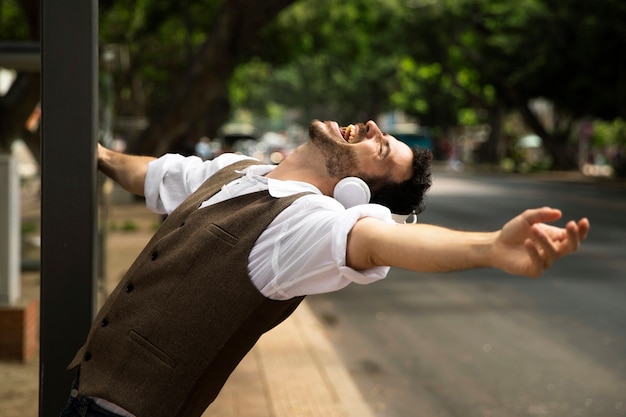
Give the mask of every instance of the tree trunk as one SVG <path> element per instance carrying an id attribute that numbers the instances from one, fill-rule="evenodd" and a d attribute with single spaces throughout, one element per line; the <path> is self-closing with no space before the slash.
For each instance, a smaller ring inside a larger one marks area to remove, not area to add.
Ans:
<path id="1" fill-rule="evenodd" d="M 0 151 L 9 152 L 13 141 L 18 138 L 23 139 L 37 160 L 39 160 L 40 150 L 40 146 L 39 135 L 28 131 L 25 126 L 27 120 L 39 102 L 41 93 L 40 78 L 38 73 L 19 73 L 17 77 L 6 94 L 0 98 Z"/>
<path id="2" fill-rule="evenodd" d="M 530 109 L 527 103 L 519 103 L 519 107 L 523 118 L 526 123 L 542 140 L 544 148 L 551 158 L 552 162 L 551 169 L 556 170 L 570 170 L 578 168 L 577 152 L 573 148 L 568 142 L 570 130 L 568 129 L 562 132 L 549 133 Z"/>
<path id="3" fill-rule="evenodd" d="M 295 0 L 231 0 L 224 2 L 217 16 L 215 25 L 202 48 L 196 56 L 167 102 L 149 117 L 149 125 L 134 142 L 129 143 L 129 152 L 145 154 L 161 155 L 166 152 L 180 149 L 180 145 L 186 141 L 196 141 L 198 137 L 188 137 L 194 133 L 190 126 L 205 126 L 206 131 L 201 133 L 211 136 L 215 136 L 219 127 L 227 120 L 230 108 L 228 98 L 228 80 L 245 51 L 252 49 L 251 45 L 259 41 L 258 32 L 264 25 L 273 20 L 278 13 Z"/>
<path id="4" fill-rule="evenodd" d="M 504 153 L 500 151 L 503 147 L 502 140 L 503 106 L 497 103 L 488 109 L 489 113 L 489 122 L 490 130 L 487 141 L 480 146 L 477 156 L 479 163 L 484 163 L 492 165 L 498 165 Z"/>
<path id="5" fill-rule="evenodd" d="M 39 128 L 29 132 L 25 125 L 29 117 L 40 101 L 41 89 L 39 73 L 18 72 L 17 78 L 4 96 L 0 96 L 0 152 L 9 152 L 13 141 L 18 138 L 22 139 L 38 162 L 40 162 L 40 145 Z M 40 35 L 40 3 L 35 0 L 19 0 L 17 3 L 22 13 L 28 28 L 29 40 L 34 41 L 39 41 Z"/>

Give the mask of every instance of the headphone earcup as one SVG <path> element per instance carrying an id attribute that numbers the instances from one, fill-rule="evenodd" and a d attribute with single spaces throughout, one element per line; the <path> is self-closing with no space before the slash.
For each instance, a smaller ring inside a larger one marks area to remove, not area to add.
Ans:
<path id="1" fill-rule="evenodd" d="M 338 182 L 334 189 L 333 197 L 342 204 L 346 209 L 361 204 L 366 204 L 370 201 L 371 193 L 367 184 L 361 179 L 357 177 L 346 177 Z"/>

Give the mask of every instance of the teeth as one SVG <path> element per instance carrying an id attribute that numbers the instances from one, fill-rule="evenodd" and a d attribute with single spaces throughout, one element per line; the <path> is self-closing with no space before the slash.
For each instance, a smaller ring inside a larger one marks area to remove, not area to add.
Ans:
<path id="1" fill-rule="evenodd" d="M 350 124 L 350 125 L 346 127 L 344 134 L 344 139 L 348 142 L 350 143 L 351 142 L 355 139 L 356 133 L 356 129 L 354 125 Z"/>

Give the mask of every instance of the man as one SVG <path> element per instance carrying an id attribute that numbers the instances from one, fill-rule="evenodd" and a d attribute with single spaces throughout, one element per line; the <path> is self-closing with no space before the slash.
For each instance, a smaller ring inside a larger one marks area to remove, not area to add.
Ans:
<path id="1" fill-rule="evenodd" d="M 248 157 L 228 153 L 210 161 L 170 154 L 160 158 L 124 155 L 99 147 L 98 168 L 134 194 L 145 195 L 148 208 L 169 215 L 100 310 L 84 345 L 69 366 L 79 372 L 64 415 L 157 417 L 162 416 L 200 416 L 215 397 L 234 368 L 262 334 L 289 316 L 305 295 L 335 291 L 353 282 L 365 284 L 384 278 L 391 266 L 418 271 L 447 271 L 490 266 L 514 274 L 538 277 L 560 257 L 577 250 L 590 228 L 586 218 L 560 228 L 543 224 L 560 218 L 560 211 L 549 208 L 528 210 L 511 220 L 499 231 L 486 233 L 462 232 L 425 224 L 396 224 L 390 213 L 420 212 L 424 194 L 430 186 L 430 152 L 414 149 L 382 132 L 373 121 L 341 128 L 334 122 L 312 121 L 309 142 L 299 147 L 278 166 L 263 165 Z M 371 189 L 372 202 L 384 204 L 361 204 L 346 208 L 333 198 L 342 179 L 360 176 Z"/>

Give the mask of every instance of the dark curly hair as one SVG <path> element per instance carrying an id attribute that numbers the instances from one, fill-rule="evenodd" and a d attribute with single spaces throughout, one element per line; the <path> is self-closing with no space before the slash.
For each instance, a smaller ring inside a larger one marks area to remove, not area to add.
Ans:
<path id="1" fill-rule="evenodd" d="M 378 187 L 373 187 L 372 192 L 371 203 L 375 203 L 383 205 L 389 208 L 391 212 L 396 214 L 407 215 L 415 211 L 416 215 L 420 213 L 425 209 L 424 196 L 432 184 L 431 171 L 432 153 L 428 149 L 420 147 L 412 147 L 413 156 L 412 165 L 413 173 L 412 177 L 408 180 L 401 183 L 393 183 L 387 182 Z"/>

